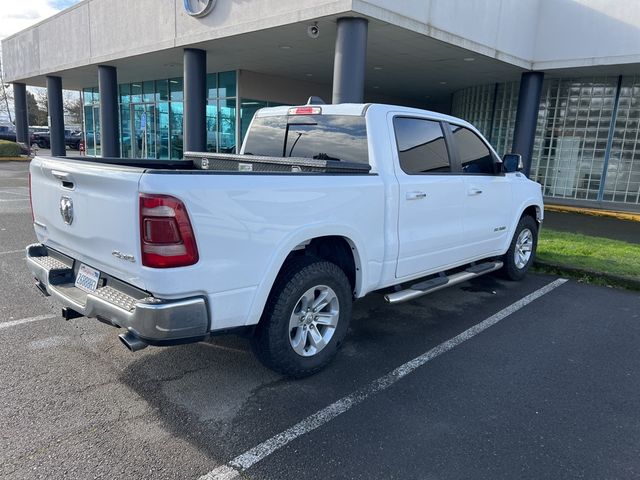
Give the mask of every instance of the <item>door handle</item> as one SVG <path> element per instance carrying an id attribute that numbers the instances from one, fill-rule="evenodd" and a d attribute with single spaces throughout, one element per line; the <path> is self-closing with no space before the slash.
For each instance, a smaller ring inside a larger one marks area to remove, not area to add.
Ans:
<path id="1" fill-rule="evenodd" d="M 406 199 L 409 200 L 414 200 L 426 198 L 426 192 L 420 191 L 413 191 L 411 192 L 407 192 L 406 195 Z"/>
<path id="2" fill-rule="evenodd" d="M 70 173 L 53 170 L 51 170 L 51 175 L 61 181 L 63 187 L 69 189 L 74 189 L 74 182 L 73 177 Z"/>
<path id="3" fill-rule="evenodd" d="M 473 187 L 468 190 L 468 195 L 471 196 L 482 194 L 483 192 L 482 190 L 476 187 Z"/>
<path id="4" fill-rule="evenodd" d="M 63 172 L 54 170 L 51 170 L 51 172 L 52 176 L 60 180 L 68 180 L 71 178 L 71 174 L 67 172 Z"/>

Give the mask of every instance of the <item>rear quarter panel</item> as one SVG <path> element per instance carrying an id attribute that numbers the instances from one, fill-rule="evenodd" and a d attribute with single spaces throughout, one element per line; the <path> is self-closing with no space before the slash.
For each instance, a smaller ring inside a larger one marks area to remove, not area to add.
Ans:
<path id="1" fill-rule="evenodd" d="M 215 174 L 200 173 L 146 173 L 140 181 L 140 192 L 145 193 L 163 193 L 178 197 L 185 203 L 195 232 L 200 258 L 198 264 L 188 267 L 163 270 L 143 267 L 143 276 L 149 291 L 160 297 L 173 298 L 191 295 L 206 295 L 211 309 L 213 330 L 257 323 L 274 280 L 287 255 L 299 244 L 318 236 L 337 235 L 348 237 L 357 252 L 356 261 L 361 273 L 358 291 L 369 291 L 379 282 L 384 250 L 384 216 L 385 206 L 384 187 L 378 175 L 303 175 Z"/>

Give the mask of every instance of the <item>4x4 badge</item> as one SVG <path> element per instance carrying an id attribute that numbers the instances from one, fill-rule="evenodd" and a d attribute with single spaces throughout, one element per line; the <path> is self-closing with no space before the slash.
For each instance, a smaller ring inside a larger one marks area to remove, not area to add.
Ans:
<path id="1" fill-rule="evenodd" d="M 60 204 L 59 205 L 60 209 L 60 213 L 62 217 L 65 224 L 70 225 L 73 223 L 74 217 L 73 204 L 72 199 L 66 196 L 62 196 L 60 200 Z"/>

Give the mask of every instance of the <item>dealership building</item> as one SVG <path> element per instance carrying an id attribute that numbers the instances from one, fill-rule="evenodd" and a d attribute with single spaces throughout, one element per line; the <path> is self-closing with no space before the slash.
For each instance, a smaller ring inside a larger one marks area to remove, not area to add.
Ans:
<path id="1" fill-rule="evenodd" d="M 14 85 L 18 137 L 27 141 L 26 86 L 47 86 L 53 154 L 64 155 L 63 88 L 82 91 L 87 155 L 179 159 L 186 150 L 232 152 L 239 148 L 255 110 L 267 106 L 305 103 L 313 95 L 330 102 L 382 102 L 426 108 L 467 119 L 478 127 L 501 155 L 512 151 L 524 155 L 532 178 L 542 184 L 547 200 L 562 204 L 640 211 L 640 2 L 612 0 L 84 0 L 58 14 L 1 42 L 5 79 Z"/>

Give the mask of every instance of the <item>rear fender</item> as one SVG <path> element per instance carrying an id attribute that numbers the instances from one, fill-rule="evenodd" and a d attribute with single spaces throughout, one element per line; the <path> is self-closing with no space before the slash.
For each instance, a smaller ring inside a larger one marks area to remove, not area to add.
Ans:
<path id="1" fill-rule="evenodd" d="M 296 250 L 302 249 L 315 238 L 330 236 L 344 237 L 352 248 L 356 269 L 355 296 L 359 297 L 364 289 L 364 283 L 363 279 L 367 278 L 367 261 L 363 242 L 356 232 L 347 227 L 340 226 L 338 227 L 321 227 L 298 231 L 289 236 L 278 251 L 272 256 L 266 273 L 256 290 L 246 325 L 256 325 L 259 321 L 276 278 L 290 253 Z"/>

